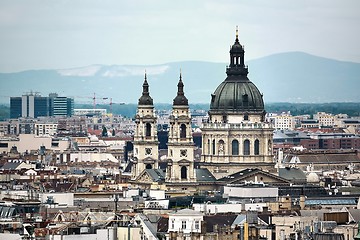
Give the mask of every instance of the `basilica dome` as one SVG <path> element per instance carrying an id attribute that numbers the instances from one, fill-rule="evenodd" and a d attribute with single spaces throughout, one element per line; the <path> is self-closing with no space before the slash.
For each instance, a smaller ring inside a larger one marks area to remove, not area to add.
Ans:
<path id="1" fill-rule="evenodd" d="M 264 108 L 263 96 L 255 85 L 247 78 L 248 68 L 244 64 L 244 47 L 239 43 L 238 34 L 236 34 L 236 39 L 230 50 L 230 65 L 226 68 L 227 77 L 217 88 L 211 96 L 210 113 L 214 114 L 221 113 L 242 113 L 246 112 L 259 113 L 263 114 Z"/>
<path id="2" fill-rule="evenodd" d="M 211 111 L 226 112 L 264 112 L 264 104 L 263 100 L 262 95 L 254 84 L 244 76 L 228 76 L 217 88 L 212 96 L 210 108 Z"/>

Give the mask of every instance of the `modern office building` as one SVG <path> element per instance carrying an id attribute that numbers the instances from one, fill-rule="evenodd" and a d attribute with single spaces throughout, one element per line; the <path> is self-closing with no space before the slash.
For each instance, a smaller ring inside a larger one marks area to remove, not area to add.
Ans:
<path id="1" fill-rule="evenodd" d="M 10 100 L 10 118 L 12 119 L 16 119 L 22 116 L 22 98 L 20 97 L 11 97 Z"/>
<path id="2" fill-rule="evenodd" d="M 74 102 L 72 98 L 62 97 L 56 97 L 52 99 L 51 100 L 53 104 L 51 109 L 52 111 L 52 115 L 50 116 L 72 116 L 74 111 Z"/>
<path id="3" fill-rule="evenodd" d="M 72 116 L 74 109 L 74 102 L 73 98 L 60 97 L 56 94 L 50 94 L 49 97 L 43 97 L 37 93 L 31 93 L 22 95 L 21 97 L 10 97 L 10 118 L 15 119 L 20 117 L 31 118 L 35 118 L 43 116 Z"/>
<path id="4" fill-rule="evenodd" d="M 49 105 L 48 98 L 46 97 L 41 97 L 39 94 L 35 93 L 29 93 L 31 94 L 26 94 L 21 97 L 11 97 L 10 100 L 10 117 L 13 118 L 26 117 L 35 118 L 41 116 L 48 116 L 49 114 Z"/>

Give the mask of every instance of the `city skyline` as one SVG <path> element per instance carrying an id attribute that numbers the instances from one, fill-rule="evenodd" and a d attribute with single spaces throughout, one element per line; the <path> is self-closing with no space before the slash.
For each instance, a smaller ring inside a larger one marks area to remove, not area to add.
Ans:
<path id="1" fill-rule="evenodd" d="M 201 1 L 197 2 L 185 1 L 178 3 L 162 1 L 151 2 L 141 1 L 131 2 L 105 1 L 52 1 L 44 2 L 33 0 L 29 1 L 1 1 L 0 6 L 0 29 L 2 36 L 0 43 L 0 51 L 4 54 L 0 64 L 0 72 L 14 72 L 32 69 L 59 69 L 85 66 L 93 64 L 124 64 L 151 65 L 177 61 L 194 60 L 216 62 L 228 62 L 228 55 L 222 46 L 226 43 L 230 46 L 233 41 L 236 27 L 238 24 L 240 42 L 245 45 L 246 61 L 281 52 L 301 51 L 316 55 L 345 61 L 360 62 L 360 52 L 357 46 L 360 36 L 356 31 L 360 16 L 357 12 L 360 3 L 356 1 L 298 1 L 296 3 L 280 0 L 269 2 L 260 0 L 248 2 L 227 1 L 219 3 L 215 1 Z"/>

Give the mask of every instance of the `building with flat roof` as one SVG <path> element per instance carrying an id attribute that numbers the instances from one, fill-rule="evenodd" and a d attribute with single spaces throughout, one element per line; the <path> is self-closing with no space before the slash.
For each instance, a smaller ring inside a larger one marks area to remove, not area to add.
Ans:
<path id="1" fill-rule="evenodd" d="M 35 118 L 41 116 L 48 116 L 49 114 L 49 105 L 48 98 L 44 97 L 41 97 L 39 94 L 35 93 L 29 93 L 31 94 L 26 94 L 21 97 L 11 97 L 10 100 L 10 117 L 13 118 L 26 117 Z"/>
<path id="2" fill-rule="evenodd" d="M 10 118 L 15 119 L 20 117 L 29 118 L 35 118 L 43 116 L 72 116 L 74 111 L 74 99 L 66 97 L 60 97 L 55 93 L 49 94 L 49 97 L 42 97 L 39 93 L 32 93 L 25 94 L 20 97 L 10 97 Z"/>

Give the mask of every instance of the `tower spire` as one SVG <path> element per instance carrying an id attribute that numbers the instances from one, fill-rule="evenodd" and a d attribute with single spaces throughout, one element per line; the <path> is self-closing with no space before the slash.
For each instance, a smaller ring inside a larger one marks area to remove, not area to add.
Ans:
<path id="1" fill-rule="evenodd" d="M 147 80 L 146 68 L 145 71 L 144 79 L 143 88 L 143 93 L 141 94 L 145 95 L 149 95 L 149 86 Z"/>
<path id="2" fill-rule="evenodd" d="M 177 95 L 174 100 L 173 103 L 173 105 L 188 105 L 188 99 L 185 97 L 184 92 L 184 85 L 182 79 L 182 75 L 181 70 L 180 68 L 180 72 L 179 81 L 177 86 L 178 88 Z"/>
<path id="3" fill-rule="evenodd" d="M 180 71 L 179 82 L 177 86 L 178 86 L 178 90 L 177 95 L 180 96 L 184 96 L 184 89 L 183 91 L 184 85 L 182 81 L 182 79 L 181 68 Z"/>
<path id="4" fill-rule="evenodd" d="M 146 70 L 145 70 L 143 86 L 142 96 L 139 99 L 139 105 L 153 105 L 153 100 L 150 96 L 149 91 L 149 85 L 147 81 L 147 77 Z"/>
<path id="5" fill-rule="evenodd" d="M 238 35 L 238 26 L 236 26 L 236 42 L 239 42 Z"/>

